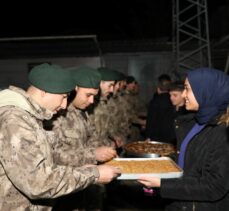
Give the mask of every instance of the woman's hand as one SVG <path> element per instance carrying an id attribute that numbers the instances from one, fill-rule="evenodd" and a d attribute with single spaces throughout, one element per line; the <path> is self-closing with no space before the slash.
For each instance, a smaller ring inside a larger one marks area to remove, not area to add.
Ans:
<path id="1" fill-rule="evenodd" d="M 148 188 L 159 187 L 161 186 L 161 180 L 160 178 L 147 176 L 141 175 L 143 176 L 141 176 L 138 178 L 138 182 L 142 183 L 144 186 Z"/>

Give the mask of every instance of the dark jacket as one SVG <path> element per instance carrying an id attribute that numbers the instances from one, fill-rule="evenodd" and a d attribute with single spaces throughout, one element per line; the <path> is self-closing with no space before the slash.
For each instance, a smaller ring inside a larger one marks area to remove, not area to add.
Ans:
<path id="1" fill-rule="evenodd" d="M 195 112 L 187 112 L 187 110 L 186 109 L 186 114 L 181 114 L 176 117 L 174 121 L 174 125 L 176 137 L 177 142 L 176 143 L 176 147 L 179 153 L 181 143 L 185 137 L 194 125 L 196 122 L 194 118 Z M 186 126 L 181 126 L 184 125 Z"/>
<path id="2" fill-rule="evenodd" d="M 216 120 L 211 122 L 198 134 L 190 141 L 186 150 L 185 159 L 184 174 L 182 178 L 176 179 L 161 179 L 161 196 L 164 198 L 174 199 L 174 202 L 168 206 L 166 210 L 175 211 L 183 210 L 190 211 L 188 210 L 203 211 L 225 211 L 229 209 L 229 181 L 228 177 L 229 173 L 229 151 L 228 134 L 226 126 L 225 124 L 218 125 Z M 179 129 L 180 131 L 181 137 L 185 135 L 189 129 L 192 121 L 192 117 L 191 116 L 189 122 L 187 118 L 184 120 L 189 124 L 181 124 Z"/>
<path id="3" fill-rule="evenodd" d="M 145 138 L 150 138 L 151 140 L 165 142 L 170 143 L 174 143 L 175 137 L 174 126 L 173 128 L 174 114 L 173 105 L 171 104 L 170 97 L 169 93 L 164 93 L 159 95 L 155 95 L 153 98 L 150 102 L 148 109 L 147 117 L 145 134 Z"/>

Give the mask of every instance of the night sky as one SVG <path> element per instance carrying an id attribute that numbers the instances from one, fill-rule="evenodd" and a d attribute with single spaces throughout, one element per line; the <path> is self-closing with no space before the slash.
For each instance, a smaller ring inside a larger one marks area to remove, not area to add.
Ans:
<path id="1" fill-rule="evenodd" d="M 37 36 L 80 35 L 89 34 L 96 34 L 100 40 L 121 40 L 152 39 L 152 40 L 165 38 L 170 39 L 172 35 L 172 0 L 161 0 L 157 1 L 153 0 L 118 0 L 96 1 L 85 1 L 76 1 L 71 5 L 66 1 L 57 3 L 57 1 L 52 5 L 40 2 L 31 2 L 24 8 L 18 2 L 11 3 L 14 5 L 1 7 L 0 16 L 0 37 L 14 37 Z M 209 10 L 210 36 L 214 38 L 220 38 L 221 36 L 229 34 L 229 0 L 208 0 Z"/>

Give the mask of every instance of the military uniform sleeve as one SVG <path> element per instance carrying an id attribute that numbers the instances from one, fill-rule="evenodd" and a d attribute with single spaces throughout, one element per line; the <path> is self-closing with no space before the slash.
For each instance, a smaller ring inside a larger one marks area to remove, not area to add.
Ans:
<path id="1" fill-rule="evenodd" d="M 99 175 L 96 167 L 75 168 L 63 166 L 54 165 L 53 162 L 50 145 L 46 139 L 47 138 L 42 127 L 41 128 L 33 126 L 36 121 L 28 121 L 31 120 L 23 117 L 12 114 L 6 117 L 1 119 L 0 134 L 0 144 L 1 156 L 0 154 L 1 164 L 5 171 L 5 173 L 13 185 L 24 194 L 31 199 L 44 198 L 52 198 L 67 194 L 77 190 L 80 190 L 95 182 L 96 179 Z"/>
<path id="2" fill-rule="evenodd" d="M 74 166 L 81 166 L 85 164 L 96 164 L 95 153 L 95 147 L 91 146 L 87 146 L 85 145 L 87 144 L 82 142 L 86 142 L 84 135 L 80 130 L 74 122 L 71 127 L 68 125 L 70 121 L 68 122 L 66 119 L 60 118 L 54 123 L 53 131 L 58 138 L 52 145 L 53 149 L 53 153 L 55 161 L 57 164 Z"/>
<path id="3" fill-rule="evenodd" d="M 59 164 L 60 165 L 68 165 L 78 167 L 87 164 L 97 164 L 95 157 L 95 148 L 91 147 L 84 148 L 82 147 L 76 148 L 72 148 L 72 146 L 67 144 L 64 142 L 60 140 L 59 139 L 59 143 L 55 144 L 53 147 L 53 154 L 55 163 Z"/>
<path id="4" fill-rule="evenodd" d="M 112 141 L 108 138 L 109 134 L 108 135 L 109 127 L 109 118 L 108 114 L 101 109 L 97 109 L 97 111 L 95 114 L 91 115 L 90 114 L 90 119 L 91 125 L 95 128 L 96 132 L 96 136 L 95 137 L 93 146 L 99 147 L 100 146 L 112 146 Z M 90 143 L 93 139 L 93 136 L 90 141 Z"/>

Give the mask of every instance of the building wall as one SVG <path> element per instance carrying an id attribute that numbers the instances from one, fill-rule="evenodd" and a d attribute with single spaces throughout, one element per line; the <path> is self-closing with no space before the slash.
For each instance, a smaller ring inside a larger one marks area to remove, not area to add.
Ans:
<path id="1" fill-rule="evenodd" d="M 28 73 L 31 67 L 38 64 L 46 62 L 53 64 L 61 65 L 61 66 L 66 68 L 71 67 L 76 67 L 87 64 L 87 65 L 92 66 L 96 66 L 94 67 L 100 66 L 100 59 L 97 57 L 90 57 L 86 58 L 86 57 L 82 58 L 78 57 L 79 58 L 50 58 L 28 59 L 14 59 L 0 60 L 0 88 L 5 88 L 9 86 L 10 85 L 15 85 L 24 88 L 28 87 L 28 83 L 27 79 Z"/>
<path id="2" fill-rule="evenodd" d="M 157 78 L 160 75 L 165 73 L 170 75 L 172 78 L 174 77 L 172 72 L 173 68 L 172 57 L 172 52 L 153 52 L 151 53 L 143 53 L 109 54 L 104 56 L 105 64 L 109 67 L 116 69 L 128 75 L 134 76 L 137 80 L 140 86 L 140 91 L 142 100 L 147 103 L 153 95 L 154 91 L 155 91 Z"/>
<path id="3" fill-rule="evenodd" d="M 172 54 L 169 52 L 161 52 L 143 53 L 127 53 L 105 54 L 102 58 L 96 57 L 86 57 L 56 58 L 48 58 L 26 59 L 14 59 L 0 60 L 0 87 L 3 88 L 7 87 L 10 85 L 15 85 L 26 89 L 28 85 L 27 76 L 30 68 L 35 65 L 46 62 L 60 65 L 65 68 L 72 67 L 78 67 L 82 65 L 88 65 L 93 67 L 97 67 L 101 66 L 101 62 L 108 67 L 113 68 L 122 72 L 127 75 L 131 75 L 135 77 L 138 81 L 140 86 L 140 93 L 143 101 L 148 102 L 152 96 L 156 86 L 156 80 L 159 75 L 163 73 L 167 73 L 171 75 L 172 68 Z"/>

